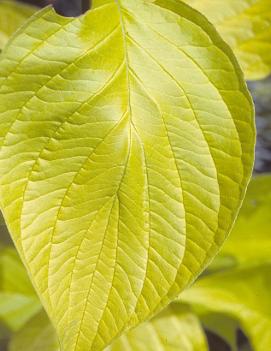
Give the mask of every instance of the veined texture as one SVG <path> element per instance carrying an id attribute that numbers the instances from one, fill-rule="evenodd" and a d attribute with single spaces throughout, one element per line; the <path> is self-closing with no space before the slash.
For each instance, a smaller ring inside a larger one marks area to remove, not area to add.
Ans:
<path id="1" fill-rule="evenodd" d="M 101 350 L 123 331 L 147 319 L 166 305 L 193 281 L 217 252 L 229 232 L 242 201 L 253 163 L 255 135 L 252 104 L 239 67 L 231 51 L 207 20 L 192 8 L 173 0 L 159 1 L 155 4 L 140 0 L 94 1 L 93 9 L 80 18 L 62 18 L 49 7 L 35 15 L 7 46 L 0 58 L 0 193 L 1 207 L 18 250 L 56 330 L 64 351 Z"/>

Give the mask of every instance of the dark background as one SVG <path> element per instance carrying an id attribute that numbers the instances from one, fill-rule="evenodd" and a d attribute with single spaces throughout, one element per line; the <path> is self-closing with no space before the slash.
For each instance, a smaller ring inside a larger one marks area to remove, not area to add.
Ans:
<path id="1" fill-rule="evenodd" d="M 49 4 L 53 4 L 57 12 L 63 15 L 68 16 L 78 16 L 85 12 L 89 9 L 91 1 L 89 0 L 21 0 L 21 2 L 29 3 L 34 5 L 37 6 L 43 7 L 49 5 Z"/>

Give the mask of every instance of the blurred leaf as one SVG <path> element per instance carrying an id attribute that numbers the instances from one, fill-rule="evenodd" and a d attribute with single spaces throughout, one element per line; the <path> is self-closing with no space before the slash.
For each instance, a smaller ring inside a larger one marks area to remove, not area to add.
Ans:
<path id="1" fill-rule="evenodd" d="M 45 312 L 41 312 L 31 319 L 22 329 L 15 333 L 10 342 L 9 351 L 59 351 L 59 346 L 55 332 L 46 315 Z"/>
<path id="2" fill-rule="evenodd" d="M 30 318 L 41 309 L 40 303 L 31 284 L 24 267 L 21 262 L 15 250 L 11 248 L 5 248 L 0 250 L 0 320 L 12 330 L 18 330 Z"/>
<path id="3" fill-rule="evenodd" d="M 225 243 L 219 255 L 208 269 L 209 271 L 221 269 L 225 269 L 240 265 L 250 266 L 262 264 L 271 263 L 271 179 L 271 175 L 262 175 L 256 177 L 250 182 L 244 203 L 238 217 L 231 234 Z"/>
<path id="4" fill-rule="evenodd" d="M 209 330 L 219 336 L 231 347 L 231 351 L 238 351 L 237 346 L 237 331 L 239 326 L 239 322 L 234 319 L 229 317 L 224 314 L 214 313 L 205 313 L 200 315 L 200 319 L 205 329 Z"/>
<path id="5" fill-rule="evenodd" d="M 198 319 L 186 306 L 182 306 L 178 304 L 171 304 L 168 308 L 161 313 L 155 318 L 150 321 L 143 324 L 125 334 L 114 342 L 112 346 L 106 351 L 125 351 L 129 350 L 136 351 L 155 351 L 159 350 L 168 351 L 207 351 L 208 349 L 206 337 Z"/>
<path id="6" fill-rule="evenodd" d="M 26 20 L 30 16 L 38 10 L 35 7 L 14 1 L 4 0 L 0 0 L 0 52 L 10 37 Z"/>
<path id="7" fill-rule="evenodd" d="M 10 246 L 12 245 L 12 241 L 8 231 L 3 217 L 1 211 L 0 214 L 0 250 L 2 246 Z"/>
<path id="8" fill-rule="evenodd" d="M 246 79 L 260 79 L 268 76 L 271 72 L 271 4 L 270 0 L 183 0 L 188 4 L 204 14 L 214 25 L 224 39 L 231 47 L 234 51 L 245 73 Z"/>
<path id="9" fill-rule="evenodd" d="M 200 305 L 211 311 L 227 314 L 238 319 L 249 338 L 256 351 L 265 351 L 271 349 L 271 301 L 270 297 L 271 285 L 270 275 L 271 269 L 271 265 L 267 264 L 256 267 L 236 269 L 230 270 L 224 273 L 219 273 L 208 276 L 201 279 L 191 288 L 184 292 L 181 297 L 181 301 L 195 305 Z"/>
<path id="10" fill-rule="evenodd" d="M 220 269 L 224 268 L 226 272 L 219 272 L 205 276 L 197 281 L 193 287 L 184 292 L 181 296 L 181 300 L 209 311 L 226 314 L 239 320 L 256 351 L 265 351 L 271 349 L 271 300 L 270 296 L 271 286 L 271 262 L 270 258 L 271 246 L 271 175 L 265 175 L 254 178 L 249 186 L 245 201 L 233 231 L 209 273 L 214 272 L 220 264 Z M 225 257 L 230 257 L 235 261 L 234 268 L 225 261 Z"/>
<path id="11" fill-rule="evenodd" d="M 187 306 L 181 306 L 178 304 L 173 304 L 151 321 L 142 324 L 136 328 L 128 332 L 115 341 L 106 351 L 125 351 L 129 350 L 136 351 L 155 351 L 159 350 L 168 351 L 207 351 L 208 347 L 204 332 L 197 317 L 191 312 Z M 10 345 L 9 351 L 53 351 L 58 350 L 58 344 L 54 330 L 44 312 L 36 316 L 21 329 L 13 338 Z"/>

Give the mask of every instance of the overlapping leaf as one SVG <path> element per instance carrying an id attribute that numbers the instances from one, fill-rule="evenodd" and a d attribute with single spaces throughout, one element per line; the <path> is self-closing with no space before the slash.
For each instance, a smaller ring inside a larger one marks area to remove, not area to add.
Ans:
<path id="1" fill-rule="evenodd" d="M 248 336 L 252 344 L 255 351 L 263 351 L 271 349 L 271 305 L 270 294 L 271 286 L 270 275 L 271 269 L 270 254 L 271 233 L 270 229 L 271 219 L 271 176 L 264 175 L 256 178 L 250 184 L 245 202 L 237 222 L 231 235 L 219 257 L 231 256 L 236 265 L 227 270 L 228 266 L 224 266 L 225 272 L 217 272 L 201 279 L 191 288 L 186 291 L 182 294 L 182 301 L 190 302 L 190 304 L 203 306 L 206 310 L 230 315 L 238 320 Z"/>
<path id="2" fill-rule="evenodd" d="M 39 301 L 26 274 L 25 270 L 20 261 L 14 249 L 10 248 L 4 248 L 0 250 L 0 321 L 12 330 L 15 331 L 22 327 L 28 319 L 29 319 L 41 309 Z"/>
<path id="3" fill-rule="evenodd" d="M 208 347 L 204 332 L 197 317 L 185 306 L 175 305 L 173 304 L 151 321 L 144 323 L 135 329 L 128 332 L 106 349 L 106 351 L 125 351 L 129 350 L 138 351 L 155 351 L 159 350 L 164 351 L 207 351 Z M 54 330 L 45 314 L 41 313 L 35 317 L 29 322 L 18 332 L 14 335 L 10 344 L 9 351 L 17 351 L 22 349 L 25 351 L 58 351 L 59 347 Z"/>
<path id="4" fill-rule="evenodd" d="M 35 16 L 6 47 L 0 61 L 0 168 L 1 172 L 0 189 L 1 205 L 13 238 L 43 302 L 55 326 L 64 351 L 101 350 L 124 330 L 148 318 L 164 306 L 198 275 L 215 254 L 227 235 L 242 200 L 253 162 L 254 130 L 252 105 L 239 68 L 230 50 L 205 18 L 187 6 L 171 0 L 159 1 L 156 5 L 140 0 L 94 1 L 94 9 L 79 18 L 62 18 L 47 8 Z"/>
<path id="5" fill-rule="evenodd" d="M 41 312 L 34 317 L 27 323 L 25 324 L 23 328 L 14 335 L 10 343 L 9 347 L 9 351 L 17 351 L 21 350 L 28 351 L 59 351 L 59 346 L 56 335 L 52 326 L 45 313 Z"/>
<path id="6" fill-rule="evenodd" d="M 6 0 L 0 0 L 0 52 L 11 35 L 18 29 L 20 25 L 24 23 L 24 21 L 38 10 L 34 7 L 22 4 L 14 1 Z"/>
<path id="7" fill-rule="evenodd" d="M 207 341 L 201 325 L 197 317 L 187 307 L 176 304 L 172 304 L 155 318 L 148 322 L 144 323 L 138 327 L 128 332 L 113 343 L 113 345 L 108 348 L 107 351 L 124 351 L 128 350 L 139 351 L 145 350 L 148 351 L 155 351 L 159 350 L 164 351 L 208 351 Z"/>
<path id="8" fill-rule="evenodd" d="M 262 351 L 269 350 L 271 346 L 271 323 L 270 276 L 271 264 L 256 267 L 232 270 L 225 273 L 218 273 L 200 280 L 193 287 L 183 294 L 183 300 L 195 305 L 202 305 L 213 311 L 227 314 L 238 319 L 249 337 L 255 351 Z"/>
<path id="9" fill-rule="evenodd" d="M 209 20 L 213 23 L 223 38 L 233 49 L 245 73 L 246 79 L 259 79 L 268 76 L 271 72 L 271 0 L 185 0 L 183 1 L 194 7 L 202 13 L 206 15 Z"/>
<path id="10" fill-rule="evenodd" d="M 249 185 L 247 194 L 241 210 L 239 214 L 238 219 L 229 238 L 225 243 L 222 250 L 208 269 L 210 271 L 214 271 L 224 269 L 233 268 L 241 265 L 242 267 L 257 266 L 264 264 L 271 263 L 270 255 L 271 249 L 271 233 L 270 229 L 271 217 L 271 177 L 268 175 L 262 175 L 253 179 Z"/>

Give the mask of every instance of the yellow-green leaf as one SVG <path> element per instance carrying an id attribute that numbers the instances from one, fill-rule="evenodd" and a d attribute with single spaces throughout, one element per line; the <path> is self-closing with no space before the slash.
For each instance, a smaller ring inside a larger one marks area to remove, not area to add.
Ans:
<path id="1" fill-rule="evenodd" d="M 22 327 L 25 323 L 29 319 L 41 309 L 40 303 L 34 291 L 17 254 L 13 248 L 0 249 L 0 320 L 12 330 L 17 330 Z"/>
<path id="2" fill-rule="evenodd" d="M 125 351 L 129 350 L 136 351 L 181 351 L 207 351 L 208 349 L 206 338 L 198 318 L 185 306 L 177 304 L 173 304 L 152 320 L 144 323 L 136 328 L 126 333 L 118 339 L 110 346 L 105 351 Z M 58 351 L 59 347 L 54 330 L 44 312 L 36 316 L 30 321 L 19 331 L 12 337 L 10 344 L 9 351 Z"/>
<path id="3" fill-rule="evenodd" d="M 158 351 L 208 351 L 207 341 L 204 332 L 198 319 L 187 307 L 177 304 L 172 304 L 156 317 L 150 321 L 142 324 L 136 328 L 128 332 L 115 341 L 106 351 L 125 351 L 129 350 L 136 351 Z"/>
<path id="4" fill-rule="evenodd" d="M 271 179 L 270 175 L 262 175 L 256 177 L 250 182 L 244 203 L 238 217 L 233 229 L 228 239 L 223 246 L 222 250 L 209 268 L 212 269 L 217 270 L 218 267 L 223 268 L 229 268 L 235 266 L 252 266 L 271 262 L 271 255 L 270 257 L 271 248 Z"/>
<path id="5" fill-rule="evenodd" d="M 229 44 L 234 51 L 243 69 L 247 79 L 260 79 L 268 76 L 271 72 L 271 0 L 182 0 L 192 6 L 202 13 L 206 15 L 207 17 L 219 32 L 224 40 Z"/>
<path id="6" fill-rule="evenodd" d="M 59 346 L 55 332 L 46 315 L 43 311 L 32 318 L 29 322 L 25 324 L 21 330 L 14 334 L 9 345 L 9 351 L 21 351 L 19 350 L 28 351 L 59 351 Z"/>
<path id="7" fill-rule="evenodd" d="M 271 264 L 265 264 L 257 267 L 233 269 L 224 273 L 214 274 L 199 280 L 194 286 L 186 291 L 182 295 L 182 301 L 195 305 L 201 305 L 213 311 L 230 315 L 238 319 L 250 340 L 254 351 L 265 351 L 271 349 L 271 304 L 270 293 L 271 285 L 270 278 Z"/>
<path id="8" fill-rule="evenodd" d="M 247 194 L 237 221 L 230 236 L 218 257 L 216 262 L 220 262 L 220 256 L 225 264 L 225 257 L 231 258 L 234 263 L 231 269 L 229 265 L 219 265 L 226 271 L 212 274 L 202 278 L 191 288 L 184 292 L 181 296 L 181 300 L 194 305 L 198 305 L 206 310 L 226 314 L 235 318 L 239 321 L 253 345 L 255 351 L 265 351 L 271 349 L 271 302 L 270 295 L 271 285 L 270 274 L 271 270 L 270 249 L 271 238 L 270 234 L 271 222 L 271 175 L 262 175 L 253 179 L 249 186 Z M 216 269 L 219 264 L 215 264 Z"/>
<path id="9" fill-rule="evenodd" d="M 0 0 L 0 52 L 10 37 L 26 20 L 29 17 L 38 10 L 35 7 L 9 0 Z"/>
<path id="10" fill-rule="evenodd" d="M 62 18 L 49 8 L 37 13 L 5 48 L 0 61 L 0 192 L 1 206 L 11 234 L 42 301 L 56 329 L 64 351 L 101 350 L 123 331 L 147 319 L 167 304 L 200 273 L 217 252 L 228 233 L 241 203 L 253 164 L 254 136 L 253 107 L 239 67 L 231 51 L 206 19 L 190 7 L 171 0 L 161 1 L 156 5 L 142 0 L 94 1 L 95 8 L 80 18 Z"/>
<path id="11" fill-rule="evenodd" d="M 234 318 L 232 318 L 224 314 L 220 313 L 214 313 L 209 311 L 204 313 L 200 313 L 199 316 L 201 322 L 206 330 L 210 331 L 221 338 L 230 347 L 230 351 L 238 351 L 238 342 L 237 335 L 239 326 L 240 328 L 240 323 Z"/>

